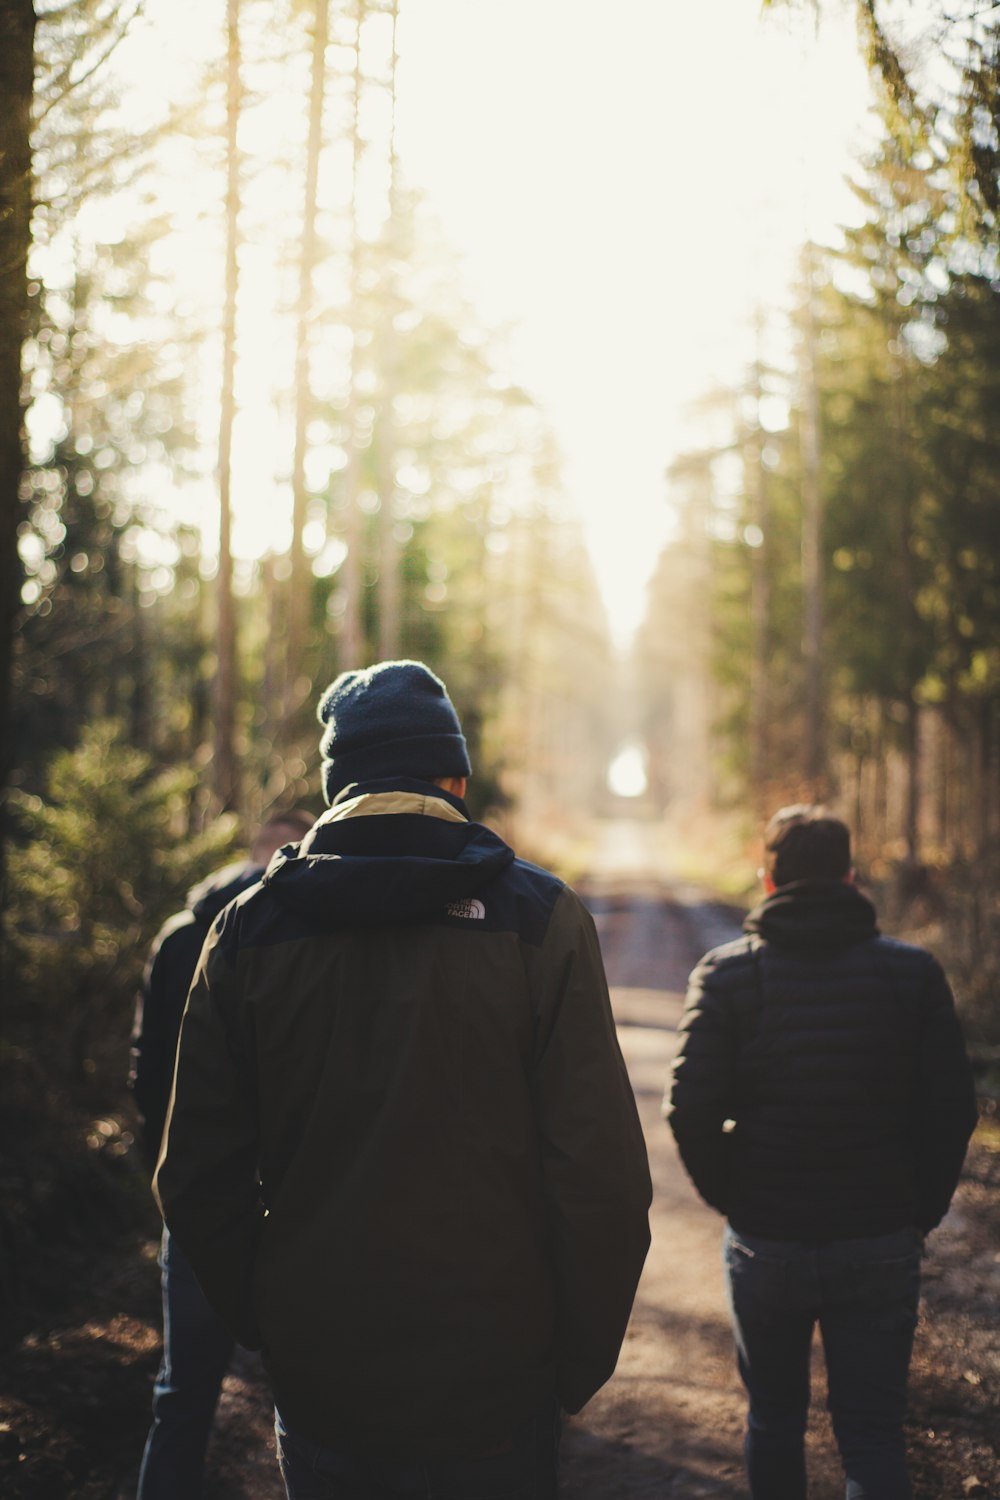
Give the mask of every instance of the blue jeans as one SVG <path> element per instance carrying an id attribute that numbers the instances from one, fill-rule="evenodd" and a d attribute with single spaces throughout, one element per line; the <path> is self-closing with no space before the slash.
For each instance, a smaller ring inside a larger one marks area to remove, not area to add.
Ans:
<path id="1" fill-rule="evenodd" d="M 903 1432 L 907 1379 L 919 1299 L 921 1236 L 913 1229 L 884 1236 L 817 1244 L 763 1240 L 726 1228 L 724 1243 L 727 1284 L 741 1375 L 750 1397 L 745 1452 L 750 1491 L 755 1500 L 806 1500 L 804 1441 L 809 1403 L 810 1349 L 814 1325 L 819 1322 L 827 1369 L 830 1414 L 845 1473 L 847 1500 L 910 1500 Z"/>
<path id="2" fill-rule="evenodd" d="M 555 1500 L 560 1430 L 559 1410 L 554 1400 L 489 1453 L 476 1457 L 403 1462 L 342 1454 L 289 1431 L 278 1412 L 275 1417 L 279 1464 L 289 1500 L 525 1500 Z"/>
<path id="3" fill-rule="evenodd" d="M 201 1495 L 205 1453 L 220 1390 L 235 1343 L 207 1302 L 187 1260 L 165 1229 L 159 1258 L 163 1304 L 163 1355 L 153 1394 L 153 1420 L 146 1443 L 138 1483 L 137 1500 L 196 1500 Z"/>

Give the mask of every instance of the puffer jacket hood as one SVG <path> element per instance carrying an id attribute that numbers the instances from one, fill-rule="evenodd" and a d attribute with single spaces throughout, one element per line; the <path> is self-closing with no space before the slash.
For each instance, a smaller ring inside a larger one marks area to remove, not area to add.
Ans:
<path id="1" fill-rule="evenodd" d="M 264 867 L 247 860 L 240 860 L 232 863 L 214 872 L 193 886 L 188 893 L 187 902 L 188 909 L 199 923 L 207 927 L 228 903 L 262 878 Z"/>
<path id="2" fill-rule="evenodd" d="M 879 936 L 874 906 L 854 885 L 840 881 L 802 881 L 779 887 L 747 915 L 742 926 L 747 933 L 756 934 L 780 947 L 790 949 L 847 948 Z"/>
<path id="3" fill-rule="evenodd" d="M 264 884 L 285 908 L 327 919 L 334 927 L 415 922 L 456 904 L 471 900 L 514 862 L 514 851 L 490 829 L 468 820 L 461 801 L 423 783 L 394 781 L 387 791 L 378 782 L 352 788 L 354 796 L 331 807 L 299 845 L 286 846 L 275 854 L 264 877 Z"/>

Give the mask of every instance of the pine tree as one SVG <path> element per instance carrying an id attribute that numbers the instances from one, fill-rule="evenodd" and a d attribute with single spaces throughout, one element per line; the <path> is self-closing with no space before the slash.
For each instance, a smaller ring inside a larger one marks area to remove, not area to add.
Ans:
<path id="1" fill-rule="evenodd" d="M 191 839 L 183 809 L 198 772 L 191 768 L 157 772 L 150 758 L 132 747 L 116 722 L 96 720 L 85 729 L 76 748 L 53 756 L 41 795 L 18 795 L 15 809 L 26 838 L 13 855 L 14 896 L 12 926 L 21 1000 L 9 1038 L 30 1051 L 45 1047 L 45 1073 L 52 1086 L 85 1095 L 94 1076 L 105 1089 L 109 1073 L 124 1079 L 131 1007 L 152 937 L 166 916 L 182 907 L 188 884 L 223 862 L 234 846 L 235 821 L 226 819 Z"/>

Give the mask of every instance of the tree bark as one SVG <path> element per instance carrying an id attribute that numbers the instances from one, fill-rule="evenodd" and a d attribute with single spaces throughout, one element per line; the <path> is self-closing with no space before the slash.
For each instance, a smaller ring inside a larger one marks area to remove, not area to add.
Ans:
<path id="1" fill-rule="evenodd" d="M 232 435 L 235 413 L 235 375 L 240 195 L 240 165 L 237 135 L 241 103 L 240 0 L 227 0 L 227 126 L 226 259 L 223 324 L 223 369 L 218 460 L 218 477 L 220 510 L 216 647 L 214 789 L 220 807 L 230 809 L 237 803 L 238 779 L 234 741 L 236 674 L 236 658 L 231 546 L 231 471 Z"/>
<path id="2" fill-rule="evenodd" d="M 361 61 L 362 29 L 365 9 L 364 0 L 356 0 L 355 58 L 353 84 L 351 236 L 350 296 L 351 357 L 346 424 L 347 463 L 345 472 L 344 517 L 346 554 L 341 570 L 344 607 L 340 640 L 341 670 L 364 667 L 364 636 L 362 614 L 362 590 L 363 584 L 362 549 L 363 528 L 360 507 L 360 452 L 358 446 L 357 420 L 360 335 L 361 248 L 358 218 L 358 203 L 362 144 L 360 131 Z"/>
<path id="3" fill-rule="evenodd" d="M 309 612 L 310 587 L 303 542 L 307 505 L 305 466 L 311 401 L 311 350 L 313 307 L 313 279 L 317 256 L 316 247 L 317 190 L 326 86 L 326 57 L 329 29 L 329 0 L 314 0 L 309 120 L 306 159 L 297 315 L 295 377 L 295 433 L 292 480 L 293 496 L 293 522 L 288 604 L 288 701 L 285 711 L 290 715 L 299 706 L 295 685 L 302 676 Z"/>
<path id="4" fill-rule="evenodd" d="M 904 833 L 907 863 L 912 869 L 919 863 L 920 843 L 920 814 L 922 802 L 922 772 L 919 744 L 920 711 L 915 694 L 924 666 L 920 645 L 916 602 L 917 580 L 913 546 L 914 521 L 917 487 L 909 426 L 912 407 L 908 397 L 907 364 L 901 349 L 902 341 L 901 323 L 894 308 L 890 320 L 892 346 L 896 351 L 893 375 L 895 442 L 898 478 L 896 485 L 899 606 L 901 613 L 901 637 L 896 650 L 901 648 L 905 671 L 903 707 L 904 717 L 904 751 L 907 781 L 904 806 Z"/>
<path id="5" fill-rule="evenodd" d="M 399 353 L 395 322 L 398 309 L 397 282 L 397 212 L 396 97 L 398 0 L 391 0 L 392 34 L 392 54 L 390 84 L 392 120 L 389 154 L 389 201 L 386 250 L 388 263 L 385 327 L 383 391 L 380 430 L 380 478 L 381 506 L 379 514 L 379 655 L 383 660 L 398 657 L 400 648 L 400 598 L 399 553 L 395 535 L 395 503 L 396 437 L 394 417 L 394 405 L 399 375 Z"/>
<path id="6" fill-rule="evenodd" d="M 744 479 L 751 521 L 758 533 L 755 546 L 751 549 L 750 610 L 751 651 L 749 720 L 751 796 L 756 817 L 761 820 L 766 812 L 768 774 L 769 770 L 770 682 L 769 646 L 771 613 L 768 497 L 763 458 L 763 433 L 760 416 L 763 387 L 762 358 L 763 318 L 758 309 L 756 321 L 757 350 L 753 376 L 754 428 L 744 449 Z"/>
<path id="7" fill-rule="evenodd" d="M 801 432 L 803 471 L 802 569 L 803 577 L 803 630 L 806 685 L 806 777 L 812 799 L 821 802 L 825 794 L 825 744 L 824 740 L 822 518 L 820 423 L 817 377 L 816 334 L 813 300 L 814 293 L 813 248 L 809 245 L 806 252 L 806 293 L 803 359 L 804 395 Z"/>
<path id="8" fill-rule="evenodd" d="M 919 857 L 919 820 L 921 799 L 920 750 L 920 709 L 912 697 L 905 704 L 904 747 L 906 770 L 906 791 L 904 807 L 904 834 L 906 845 L 906 863 L 912 868 L 916 867 Z"/>
<path id="9" fill-rule="evenodd" d="M 0 266 L 0 914 L 6 909 L 6 844 L 9 832 L 8 790 L 14 762 L 12 696 L 15 628 L 20 605 L 22 570 L 16 544 L 22 511 L 20 488 L 23 465 L 21 350 L 27 331 L 27 261 L 30 244 L 32 203 L 31 114 L 34 74 L 34 34 L 36 17 L 30 0 L 4 0 L 0 5 Z M 3 935 L 0 931 L 0 962 L 2 966 Z"/>

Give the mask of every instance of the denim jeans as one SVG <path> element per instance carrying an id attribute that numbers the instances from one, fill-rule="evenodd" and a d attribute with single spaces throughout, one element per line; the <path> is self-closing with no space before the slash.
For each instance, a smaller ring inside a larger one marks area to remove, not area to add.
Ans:
<path id="1" fill-rule="evenodd" d="M 907 1378 L 918 1311 L 921 1238 L 914 1229 L 883 1236 L 818 1244 L 763 1240 L 727 1228 L 723 1246 L 740 1374 L 750 1396 L 745 1452 L 750 1491 L 755 1500 L 806 1500 L 804 1441 L 809 1403 L 810 1348 L 815 1323 L 819 1323 L 827 1368 L 830 1414 L 846 1477 L 846 1500 L 910 1500 L 903 1433 Z"/>
<path id="2" fill-rule="evenodd" d="M 146 1443 L 138 1483 L 137 1500 L 196 1500 L 201 1495 L 205 1453 L 220 1390 L 235 1343 L 207 1302 L 187 1260 L 165 1229 L 159 1258 L 163 1304 L 163 1355 L 153 1394 L 153 1420 Z"/>
<path id="3" fill-rule="evenodd" d="M 475 1457 L 403 1462 L 341 1454 L 288 1430 L 278 1412 L 275 1417 L 279 1464 L 289 1500 L 541 1500 L 555 1500 L 556 1493 L 560 1423 L 558 1407 L 553 1401 L 487 1454 Z"/>

